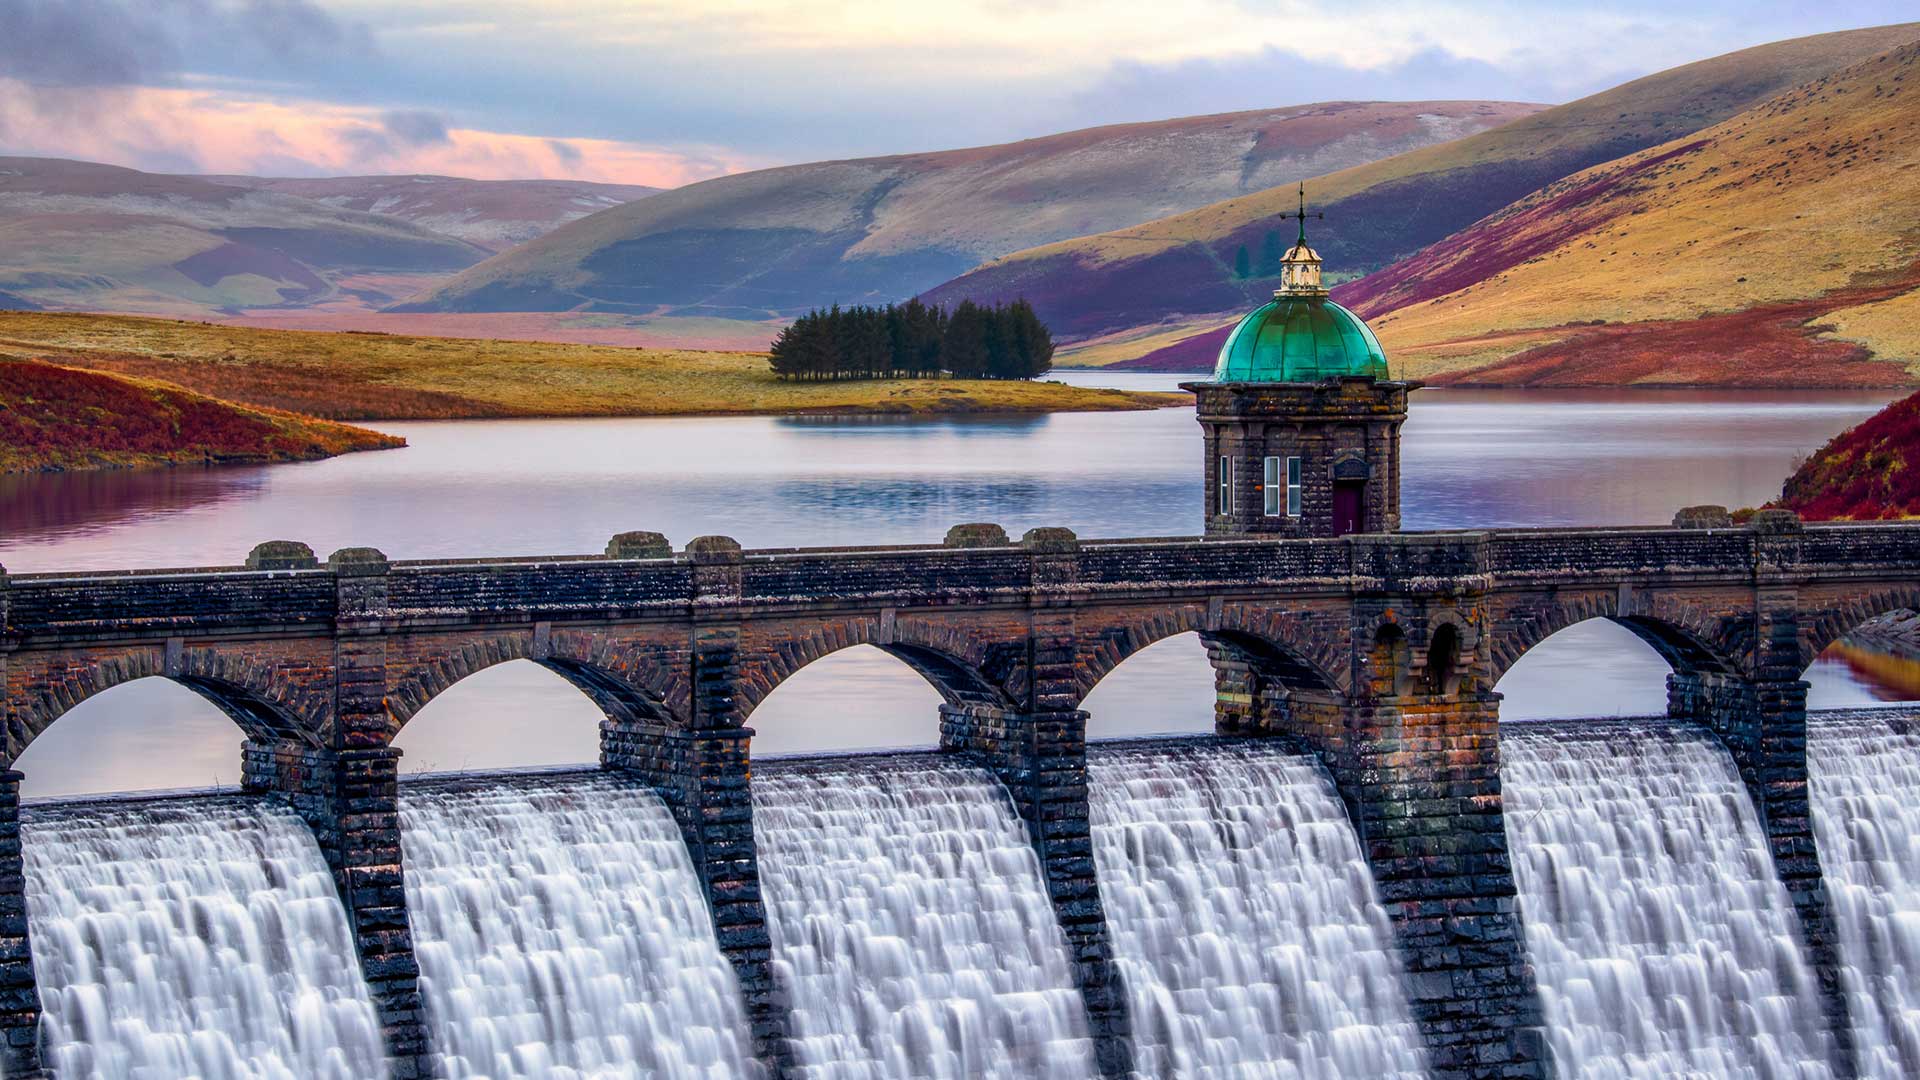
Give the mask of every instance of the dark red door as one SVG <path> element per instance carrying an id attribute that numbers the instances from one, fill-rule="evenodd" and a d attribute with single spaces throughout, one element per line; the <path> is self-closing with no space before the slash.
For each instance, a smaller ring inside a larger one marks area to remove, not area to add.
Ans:
<path id="1" fill-rule="evenodd" d="M 1364 508 L 1364 482 L 1336 481 L 1333 488 L 1333 536 L 1365 531 Z"/>

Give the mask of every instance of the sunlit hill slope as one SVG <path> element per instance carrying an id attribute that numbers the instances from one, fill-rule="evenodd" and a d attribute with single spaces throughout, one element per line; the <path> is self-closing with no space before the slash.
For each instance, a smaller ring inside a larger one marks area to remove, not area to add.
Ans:
<path id="1" fill-rule="evenodd" d="M 1308 180 L 1308 196 L 1327 221 L 1315 224 L 1314 241 L 1333 273 L 1357 275 L 1384 267 L 1565 176 L 1722 122 L 1772 95 L 1920 37 L 1920 23 L 1786 40 L 1682 66 L 1470 136 Z M 1224 313 L 1243 311 L 1272 290 L 1275 278 L 1257 263 L 1269 232 L 1291 237 L 1293 226 L 1275 217 L 1294 208 L 1294 188 L 1287 186 L 1242 196 L 1136 226 L 1012 253 L 928 292 L 931 300 L 1029 298 L 1063 340 L 1140 339 L 1162 329 L 1167 339 L 1103 351 L 1099 362 L 1126 359 L 1215 326 Z M 1239 277 L 1235 257 L 1243 246 L 1256 256 L 1252 276 Z"/>
<path id="2" fill-rule="evenodd" d="M 1412 375 L 1483 384 L 1901 385 L 1916 381 L 1920 355 L 1920 44 L 1909 44 L 1786 92 L 1715 127 L 1568 177 L 1381 273 L 1336 291 L 1336 297 L 1370 318 L 1390 353 Z"/>

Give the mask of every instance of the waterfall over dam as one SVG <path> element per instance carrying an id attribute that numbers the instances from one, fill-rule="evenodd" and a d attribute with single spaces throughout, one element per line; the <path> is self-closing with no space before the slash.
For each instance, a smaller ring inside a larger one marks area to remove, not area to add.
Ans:
<path id="1" fill-rule="evenodd" d="M 985 770 L 950 761 L 909 758 L 899 762 L 782 763 L 755 776 L 754 800 L 764 896 L 778 973 L 791 1003 L 791 1031 L 799 1075 L 834 1080 L 1017 1078 L 1064 1080 L 1093 1075 L 1093 1050 L 1084 1007 L 1045 885 L 1044 872 L 1005 789 Z"/>
<path id="2" fill-rule="evenodd" d="M 1865 709 L 1815 716 L 1808 726 L 1813 812 L 1826 880 L 1838 923 L 1843 981 L 1864 1077 L 1873 1080 L 1920 1076 L 1920 720 L 1884 710 Z"/>
<path id="3" fill-rule="evenodd" d="M 1097 1076 L 1101 1038 L 1124 1039 L 1138 1080 L 1249 1080 L 1442 1075 L 1411 1008 L 1417 993 L 1357 830 L 1326 766 L 1282 740 L 1198 737 L 1096 743 L 1087 750 L 1087 818 L 1103 923 L 1128 1025 L 1110 1037 L 1091 1015 L 1079 962 L 1048 879 L 1055 872 L 1000 778 L 957 755 L 914 753 L 761 760 L 751 776 L 752 823 L 785 1057 L 769 1062 L 755 1039 L 765 1003 L 745 994 L 682 825 L 656 790 L 629 776 L 586 770 L 422 778 L 400 784 L 401 852 L 433 1074 L 455 1080 L 768 1079 L 776 1067 L 805 1080 L 1065 1079 Z M 1510 722 L 1500 728 L 1506 824 L 1526 943 L 1545 1009 L 1545 1036 L 1562 1077 L 1824 1078 L 1841 1073 L 1800 922 L 1773 866 L 1760 818 L 1728 751 L 1705 729 L 1666 720 Z M 338 890 L 309 825 L 285 805 L 254 796 L 196 795 L 29 806 L 21 824 L 45 1060 L 55 1078 L 362 1079 L 394 1075 Z M 1920 711 L 1856 710 L 1811 718 L 1812 802 L 1859 1071 L 1873 1080 L 1920 1074 Z"/>
<path id="4" fill-rule="evenodd" d="M 1506 817 L 1529 953 L 1537 973 L 1554 1053 L 1563 1075 L 1574 1077 L 1641 1077 L 1814 1078 L 1831 1076 L 1832 1043 L 1786 890 L 1775 875 L 1760 822 L 1729 754 L 1709 733 L 1691 726 L 1581 721 L 1554 725 L 1512 723 L 1502 733 Z"/>
<path id="5" fill-rule="evenodd" d="M 1409 1015 L 1389 928 L 1351 825 L 1330 783 L 1312 760 L 1277 746 L 1238 744 L 1219 746 L 1166 744 L 1096 750 L 1090 761 L 1093 837 L 1104 903 L 1131 1003 L 1136 1066 L 1144 1076 L 1207 1078 L 1272 1077 L 1424 1077 L 1422 1040 Z"/>
<path id="6" fill-rule="evenodd" d="M 581 773 L 552 777 L 408 785 L 401 803 L 408 895 L 424 994 L 442 1075 L 450 1080 L 527 1078 L 758 1077 L 739 985 L 718 946 L 679 828 L 656 793 L 621 777 Z"/>
<path id="7" fill-rule="evenodd" d="M 22 825 L 34 959 L 44 1011 L 41 1032 L 47 1065 L 63 1080 L 198 1076 L 213 1080 L 359 1080 L 385 1074 L 385 1050 L 332 877 L 305 823 L 291 811 L 263 800 L 226 797 L 84 804 L 29 812 Z"/>

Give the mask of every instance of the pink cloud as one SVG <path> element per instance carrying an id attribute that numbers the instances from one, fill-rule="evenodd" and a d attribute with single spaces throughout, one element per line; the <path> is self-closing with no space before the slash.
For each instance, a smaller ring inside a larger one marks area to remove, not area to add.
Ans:
<path id="1" fill-rule="evenodd" d="M 284 175 L 340 175 L 364 173 L 435 173 L 483 179 L 575 179 L 671 187 L 763 165 L 725 148 L 651 146 L 614 140 L 517 134 L 435 125 L 425 114 L 307 102 L 293 103 L 247 98 L 207 89 L 145 88 L 47 88 L 0 78 L 0 149 L 8 153 L 83 159 L 158 171 Z"/>

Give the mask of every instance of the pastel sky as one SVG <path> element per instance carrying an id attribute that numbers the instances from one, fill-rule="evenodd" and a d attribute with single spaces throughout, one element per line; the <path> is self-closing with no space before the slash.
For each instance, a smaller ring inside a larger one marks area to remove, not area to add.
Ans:
<path id="1" fill-rule="evenodd" d="M 670 186 L 769 164 L 980 145 L 1099 124 L 1340 99 L 1484 98 L 1560 102 L 1687 61 L 1781 38 L 1916 18 L 1913 0 L 1808 3 L 1660 0 L 1592 2 L 1293 0 L 965 0 L 837 3 L 806 0 L 0 0 L 0 153 L 73 157 L 162 171 L 313 175 L 428 171 L 479 177 L 568 177 Z"/>

